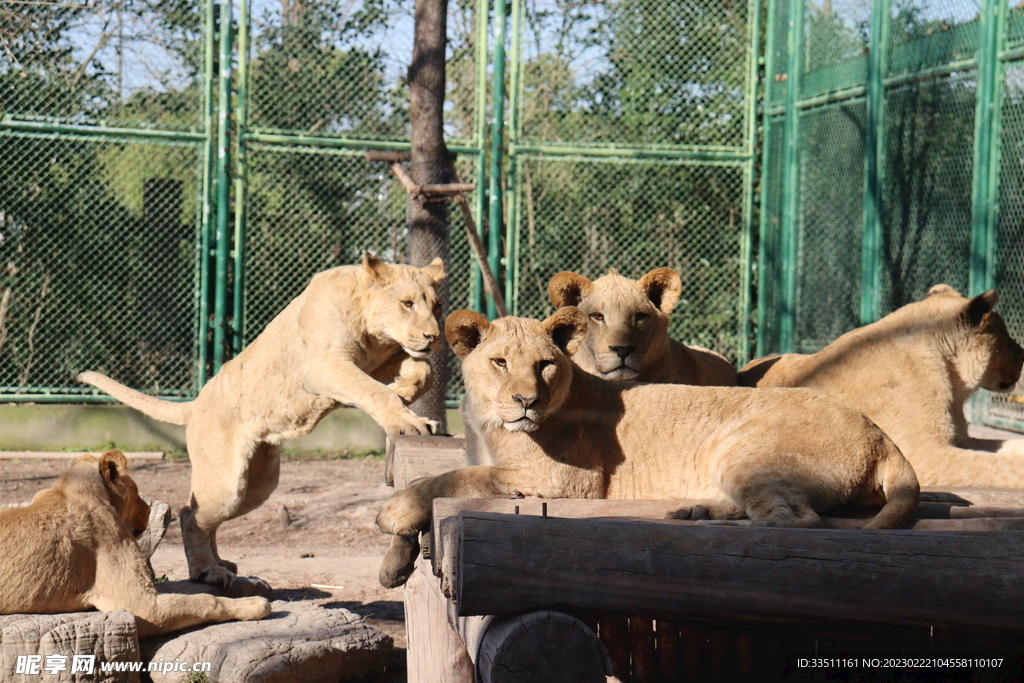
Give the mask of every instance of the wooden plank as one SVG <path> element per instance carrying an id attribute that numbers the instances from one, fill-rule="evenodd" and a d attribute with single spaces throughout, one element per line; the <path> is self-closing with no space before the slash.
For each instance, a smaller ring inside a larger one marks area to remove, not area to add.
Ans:
<path id="1" fill-rule="evenodd" d="M 630 618 L 629 623 L 631 666 L 631 678 L 633 683 L 653 683 L 655 674 L 655 646 L 654 625 L 652 619 Z"/>
<path id="2" fill-rule="evenodd" d="M 600 640 L 605 645 L 612 668 L 613 675 L 623 683 L 631 683 L 629 628 L 629 623 L 628 619 L 616 617 L 601 617 L 598 622 Z"/>
<path id="3" fill-rule="evenodd" d="M 426 561 L 418 559 L 416 568 L 405 587 L 405 624 L 408 643 L 407 658 L 408 683 L 474 683 L 474 666 L 459 635 L 450 627 L 448 619 L 448 602 L 441 593 Z"/>
<path id="4" fill-rule="evenodd" d="M 395 441 L 392 457 L 393 486 L 397 489 L 405 488 L 412 481 L 420 477 L 433 476 L 464 466 L 465 439 L 461 437 L 423 436 L 402 436 Z"/>
<path id="5" fill-rule="evenodd" d="M 65 452 L 37 451 L 0 451 L 0 460 L 25 459 L 76 459 L 81 456 L 86 455 L 92 455 L 98 458 L 103 452 L 93 451 Z M 153 460 L 164 459 L 164 452 L 124 452 L 123 454 L 130 459 Z"/>
<path id="6" fill-rule="evenodd" d="M 460 616 L 555 608 L 668 619 L 677 618 L 824 621 L 870 621 L 895 624 L 951 624 L 1018 628 L 1024 618 L 1024 533 L 1016 531 L 958 533 L 898 530 L 850 530 L 717 527 L 668 521 L 569 519 L 462 511 L 456 520 L 459 528 L 457 576 L 450 578 Z"/>

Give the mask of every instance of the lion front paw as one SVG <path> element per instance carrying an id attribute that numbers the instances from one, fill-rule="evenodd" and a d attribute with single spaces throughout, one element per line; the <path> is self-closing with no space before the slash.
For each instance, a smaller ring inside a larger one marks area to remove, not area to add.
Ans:
<path id="1" fill-rule="evenodd" d="M 692 507 L 683 508 L 670 512 L 666 515 L 666 519 L 692 520 L 693 521 L 711 519 L 708 508 L 700 505 L 696 505 Z"/>
<path id="2" fill-rule="evenodd" d="M 271 612 L 271 604 L 265 597 L 248 597 L 232 599 L 231 611 L 233 618 L 238 620 L 245 621 L 256 620 L 264 618 Z"/>
<path id="3" fill-rule="evenodd" d="M 389 437 L 400 435 L 432 435 L 440 432 L 440 426 L 438 422 L 417 415 L 408 410 L 406 415 L 400 415 L 391 420 L 386 424 L 382 426 Z"/>
<path id="4" fill-rule="evenodd" d="M 402 536 L 409 536 L 417 533 L 428 526 L 431 514 L 430 499 L 419 494 L 417 488 L 408 488 L 397 492 L 383 504 L 375 520 L 379 528 L 383 533 Z"/>
<path id="5" fill-rule="evenodd" d="M 190 574 L 190 580 L 194 582 L 203 583 L 221 588 L 226 591 L 231 587 L 235 580 L 236 574 L 227 568 L 219 564 L 215 564 Z"/>
<path id="6" fill-rule="evenodd" d="M 379 573 L 379 581 L 384 588 L 395 588 L 405 584 L 413 572 L 416 558 L 420 549 L 417 535 L 410 536 L 394 536 L 389 549 L 382 561 Z"/>

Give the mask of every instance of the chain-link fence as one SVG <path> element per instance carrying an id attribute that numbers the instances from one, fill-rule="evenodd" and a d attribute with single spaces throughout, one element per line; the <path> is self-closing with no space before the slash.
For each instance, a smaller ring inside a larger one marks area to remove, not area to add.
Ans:
<path id="1" fill-rule="evenodd" d="M 1015 337 L 1024 335 L 1021 282 L 1024 271 L 1020 185 L 1023 165 L 1021 116 L 1022 10 L 1002 2 L 983 0 L 771 0 L 768 10 L 764 177 L 762 187 L 760 321 L 757 352 L 816 351 L 845 332 L 924 296 L 932 285 L 944 282 L 967 294 L 997 286 L 1001 294 L 1000 309 Z M 979 403 L 979 417 L 1003 426 L 1024 427 L 1021 396 L 989 396 Z"/>

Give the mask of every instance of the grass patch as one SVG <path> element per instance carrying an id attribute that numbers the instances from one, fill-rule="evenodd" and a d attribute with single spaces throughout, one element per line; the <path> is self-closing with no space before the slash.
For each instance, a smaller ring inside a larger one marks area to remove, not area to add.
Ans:
<path id="1" fill-rule="evenodd" d="M 304 449 L 282 449 L 282 460 L 361 460 L 365 459 L 380 460 L 385 457 L 385 451 L 381 449 L 346 449 L 334 450 L 314 449 L 310 450 Z"/>

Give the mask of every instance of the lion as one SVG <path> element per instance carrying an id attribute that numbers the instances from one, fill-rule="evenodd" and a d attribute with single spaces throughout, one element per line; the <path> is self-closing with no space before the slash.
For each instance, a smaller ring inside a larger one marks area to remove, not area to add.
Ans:
<path id="1" fill-rule="evenodd" d="M 81 373 L 77 379 L 95 386 L 155 419 L 186 426 L 186 441 L 192 467 L 190 503 L 179 514 L 191 580 L 227 588 L 234 580 L 238 566 L 218 557 L 215 534 L 221 523 L 254 510 L 268 498 L 279 482 L 279 443 L 308 434 L 324 415 L 342 404 L 353 405 L 367 412 L 389 435 L 434 433 L 438 425 L 405 407 L 429 389 L 432 375 L 427 355 L 439 342 L 440 301 L 434 287 L 446 274 L 440 258 L 423 268 L 385 263 L 367 253 L 359 265 L 337 267 L 315 275 L 306 289 L 269 323 L 262 333 L 203 387 L 194 401 L 177 403 L 146 396 L 96 372 Z"/>
<path id="2" fill-rule="evenodd" d="M 52 487 L 38 492 L 27 507 L 0 508 L 0 614 L 76 612 L 93 608 L 106 612 L 124 608 L 135 616 L 140 638 L 160 634 L 208 622 L 261 619 L 269 614 L 272 605 L 262 596 L 233 599 L 204 595 L 157 594 L 145 555 L 133 539 L 146 529 L 150 508 L 140 497 L 135 483 L 128 474 L 128 465 L 124 454 L 112 449 L 98 459 L 91 455 L 79 457 Z"/>
<path id="3" fill-rule="evenodd" d="M 683 344 L 668 336 L 669 317 L 682 293 L 682 280 L 672 268 L 659 268 L 649 272 L 638 281 L 625 278 L 612 269 L 608 274 L 592 282 L 584 276 L 568 271 L 558 273 L 549 281 L 549 297 L 556 310 L 569 305 L 578 307 L 588 318 L 587 335 L 573 359 L 583 370 L 608 380 L 712 386 L 736 386 L 737 371 L 726 358 L 710 350 Z"/>
<path id="4" fill-rule="evenodd" d="M 587 335 L 586 316 L 575 307 L 565 307 L 543 322 L 509 316 L 490 322 L 476 312 L 461 310 L 448 316 L 445 337 L 461 359 L 466 390 L 464 412 L 496 461 L 490 466 L 470 466 L 416 481 L 384 502 L 376 521 L 382 532 L 409 537 L 429 525 L 432 500 L 439 497 L 504 497 L 522 495 L 549 498 L 680 498 L 698 502 L 671 514 L 677 519 L 706 518 L 739 525 L 805 527 L 824 525 L 818 513 L 847 503 L 884 505 L 866 526 L 875 529 L 898 527 L 914 516 L 920 491 L 914 471 L 893 442 L 865 416 L 832 397 L 813 390 L 780 390 L 611 382 L 585 372 L 569 359 Z M 408 576 L 408 566 L 384 566 L 381 578 Z M 393 551 L 384 563 L 407 563 L 411 555 Z"/>
<path id="5" fill-rule="evenodd" d="M 1024 440 L 982 440 L 969 437 L 963 405 L 980 387 L 995 392 L 1009 392 L 1019 380 L 1024 354 L 1020 345 L 1009 335 L 1002 317 L 992 309 L 999 299 L 994 289 L 967 300 L 948 285 L 936 285 L 924 300 L 910 303 L 878 321 L 845 334 L 814 355 L 788 354 L 752 361 L 739 373 L 742 385 L 761 387 L 806 387 L 821 390 L 839 398 L 868 416 L 892 438 L 916 471 L 922 485 L 949 486 L 1024 487 Z"/>

